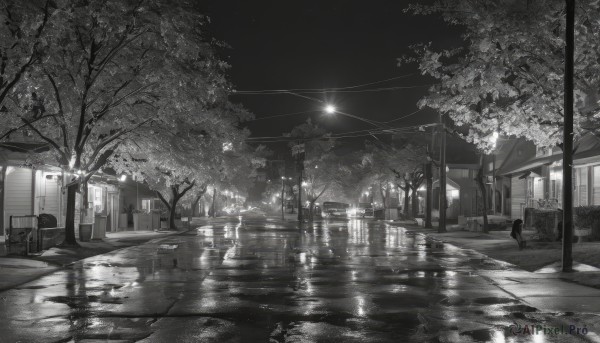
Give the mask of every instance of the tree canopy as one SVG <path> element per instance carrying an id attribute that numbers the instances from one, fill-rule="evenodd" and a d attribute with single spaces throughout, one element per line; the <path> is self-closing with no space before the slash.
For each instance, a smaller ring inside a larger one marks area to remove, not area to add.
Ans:
<path id="1" fill-rule="evenodd" d="M 559 0 L 537 0 L 525 1 L 509 0 L 461 1 L 439 0 L 432 5 L 413 4 L 407 9 L 416 14 L 440 14 L 451 25 L 457 25 L 464 29 L 463 46 L 452 49 L 440 50 L 429 44 L 421 44 L 414 47 L 415 56 L 401 58 L 400 62 L 417 62 L 422 73 L 433 77 L 440 82 L 430 88 L 430 94 L 419 102 L 420 107 L 428 106 L 448 115 L 457 125 L 470 127 L 465 139 L 478 145 L 481 150 L 490 151 L 493 147 L 493 131 L 505 136 L 523 137 L 542 147 L 556 146 L 562 143 L 563 108 L 564 20 L 564 2 Z M 600 3 L 592 0 L 583 0 L 578 3 L 577 16 L 575 26 L 576 44 L 575 67 L 575 134 L 580 135 L 587 131 L 598 132 L 600 70 L 596 67 L 600 56 L 600 47 L 597 35 L 600 29 Z"/>
<path id="2" fill-rule="evenodd" d="M 222 127 L 234 136 L 239 135 L 235 129 L 237 122 L 247 114 L 226 101 L 230 86 L 225 77 L 226 63 L 220 61 L 215 52 L 217 43 L 203 31 L 207 21 L 195 1 L 149 0 L 78 0 L 73 1 L 35 1 L 25 4 L 15 1 L 2 1 L 1 6 L 3 20 L 1 53 L 5 64 L 1 72 L 2 130 L 0 139 L 8 140 L 15 131 L 25 129 L 38 140 L 45 142 L 51 147 L 49 154 L 62 169 L 74 175 L 67 194 L 67 243 L 74 243 L 74 204 L 76 187 L 86 182 L 96 171 L 110 163 L 115 164 L 128 153 L 135 152 L 162 167 L 185 166 L 195 173 L 211 164 L 218 154 L 206 154 L 207 143 L 213 151 L 223 151 L 222 141 L 230 137 L 217 127 Z M 204 153 L 199 159 L 189 159 L 190 142 L 198 143 Z M 169 177 L 176 178 L 186 173 L 179 169 Z M 156 172 L 156 168 L 149 167 L 146 173 Z M 171 180 L 166 183 L 171 185 L 182 180 Z"/>

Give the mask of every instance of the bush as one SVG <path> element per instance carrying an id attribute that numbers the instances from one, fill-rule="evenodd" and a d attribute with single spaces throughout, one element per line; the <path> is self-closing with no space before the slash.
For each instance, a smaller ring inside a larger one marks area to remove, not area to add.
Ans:
<path id="1" fill-rule="evenodd" d="M 532 218 L 533 224 L 539 236 L 541 241 L 552 241 L 556 239 L 556 224 L 559 219 L 557 218 L 559 211 L 552 209 L 536 209 L 532 211 Z"/>
<path id="2" fill-rule="evenodd" d="M 582 206 L 574 208 L 574 225 L 581 228 L 592 228 L 592 239 L 596 240 L 600 240 L 600 206 Z"/>

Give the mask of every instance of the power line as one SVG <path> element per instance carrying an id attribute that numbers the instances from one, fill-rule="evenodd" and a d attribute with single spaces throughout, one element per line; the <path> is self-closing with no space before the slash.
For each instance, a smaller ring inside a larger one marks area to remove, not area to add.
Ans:
<path id="1" fill-rule="evenodd" d="M 321 88 L 315 88 L 293 89 L 273 89 L 261 90 L 235 91 L 235 93 L 253 93 L 266 92 L 270 93 L 273 92 L 277 93 L 282 92 L 287 92 L 291 91 L 293 92 L 316 91 L 331 91 L 352 89 L 386 82 L 402 78 L 405 78 L 414 75 L 413 73 L 399 76 L 377 81 L 363 84 L 356 85 L 343 87 Z"/>
<path id="2" fill-rule="evenodd" d="M 286 113 L 271 115 L 263 117 L 256 118 L 244 121 L 244 123 L 263 120 L 281 117 L 288 116 L 304 114 L 311 113 L 322 112 L 322 110 L 311 110 L 307 111 L 302 111 L 296 112 Z M 418 109 L 418 110 L 403 116 L 387 121 L 379 121 L 367 119 L 360 117 L 370 123 L 376 126 L 376 124 L 387 124 L 403 119 L 407 118 L 416 114 L 424 110 L 425 109 Z"/>
<path id="3" fill-rule="evenodd" d="M 381 122 L 384 123 L 390 123 L 399 120 L 404 119 L 413 115 L 417 113 L 418 113 L 424 109 L 422 108 L 411 113 L 397 118 L 386 122 Z"/>
<path id="4" fill-rule="evenodd" d="M 371 136 L 378 134 L 392 134 L 414 132 L 422 132 L 422 128 L 438 125 L 437 123 L 431 123 L 429 124 L 419 125 L 389 129 L 371 130 L 363 130 L 340 133 L 327 136 L 306 138 L 296 137 L 275 136 L 271 137 L 249 137 L 246 141 L 253 143 L 271 143 L 297 141 L 306 141 L 328 139 L 353 138 Z"/>
<path id="5" fill-rule="evenodd" d="M 244 122 L 249 122 L 262 120 L 280 117 L 294 115 L 310 113 L 317 112 L 322 112 L 319 110 L 312 110 L 310 111 L 305 111 L 289 113 L 280 114 L 263 117 L 255 118 L 256 119 L 247 120 Z"/>
<path id="6" fill-rule="evenodd" d="M 319 94 L 342 93 L 361 93 L 378 92 L 395 90 L 406 89 L 411 89 L 429 87 L 435 84 L 427 84 L 425 85 L 420 85 L 400 86 L 379 88 L 359 90 L 333 90 L 297 91 L 291 90 L 269 91 L 241 91 L 233 92 L 232 95 L 238 94 L 243 95 L 272 95 L 287 94 L 293 92 L 299 94 Z"/>

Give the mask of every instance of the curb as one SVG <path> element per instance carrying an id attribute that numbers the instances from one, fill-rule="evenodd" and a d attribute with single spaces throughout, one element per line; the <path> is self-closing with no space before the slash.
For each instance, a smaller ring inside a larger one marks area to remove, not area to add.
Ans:
<path id="1" fill-rule="evenodd" d="M 64 269 L 75 264 L 86 260 L 87 259 L 110 253 L 117 252 L 121 250 L 133 247 L 139 246 L 150 243 L 156 243 L 168 238 L 172 236 L 183 234 L 190 231 L 195 229 L 189 229 L 184 231 L 173 231 L 173 233 L 157 238 L 146 241 L 140 244 L 123 247 L 107 251 L 103 253 L 86 257 L 78 260 L 73 261 L 67 264 L 61 265 L 57 265 L 50 262 L 45 261 L 41 260 L 36 260 L 48 263 L 53 269 L 43 273 L 38 274 L 21 282 L 5 287 L 0 288 L 0 293 L 19 287 L 25 284 L 36 280 L 43 277 Z"/>

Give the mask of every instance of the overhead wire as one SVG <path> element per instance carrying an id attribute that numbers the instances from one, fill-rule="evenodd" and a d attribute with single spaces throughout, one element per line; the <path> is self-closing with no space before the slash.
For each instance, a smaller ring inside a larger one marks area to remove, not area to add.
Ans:
<path id="1" fill-rule="evenodd" d="M 237 91 L 232 93 L 232 95 L 238 94 L 243 95 L 270 95 L 287 94 L 293 92 L 299 94 L 318 94 L 341 93 L 360 93 L 377 92 L 394 90 L 405 89 L 411 89 L 429 87 L 435 84 L 426 84 L 422 85 L 416 85 L 402 86 L 386 87 L 370 89 L 356 90 L 331 90 L 297 91 L 291 90 L 269 91 Z"/>
<path id="2" fill-rule="evenodd" d="M 353 138 L 371 136 L 378 134 L 393 134 L 413 131 L 414 132 L 422 132 L 422 128 L 438 125 L 436 122 L 427 124 L 404 127 L 390 129 L 368 130 L 361 130 L 341 133 L 318 137 L 309 137 L 305 138 L 299 137 L 271 136 L 273 137 L 249 137 L 246 141 L 253 143 L 271 143 L 297 141 L 306 141 L 328 139 Z"/>
<path id="3" fill-rule="evenodd" d="M 248 122 L 264 120 L 274 118 L 288 116 L 293 115 L 304 114 L 309 113 L 320 112 L 320 110 L 311 110 L 309 111 L 305 111 L 288 113 L 273 115 L 246 120 L 243 122 Z"/>
<path id="4" fill-rule="evenodd" d="M 402 78 L 405 78 L 414 75 L 413 73 L 399 76 L 377 81 L 357 85 L 342 87 L 318 88 L 310 88 L 288 89 L 269 89 L 261 90 L 235 91 L 235 93 L 249 93 L 266 92 L 270 93 L 271 92 L 277 92 L 275 93 L 285 92 L 320 91 L 327 91 L 344 90 L 358 88 L 372 85 L 386 82 L 391 81 Z"/>
<path id="5" fill-rule="evenodd" d="M 383 122 L 381 123 L 390 123 L 399 120 L 407 118 L 424 110 L 425 109 L 421 108 L 411 113 L 394 119 L 389 121 Z"/>

